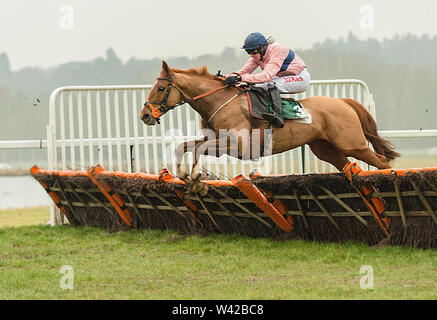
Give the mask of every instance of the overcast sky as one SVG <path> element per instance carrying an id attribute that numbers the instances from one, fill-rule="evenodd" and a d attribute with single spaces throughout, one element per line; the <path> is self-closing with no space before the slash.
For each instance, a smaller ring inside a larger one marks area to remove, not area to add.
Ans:
<path id="1" fill-rule="evenodd" d="M 277 42 L 283 43 L 295 49 L 309 47 L 328 38 L 335 39 L 346 36 L 351 31 L 361 39 L 371 37 L 381 39 L 407 33 L 436 35 L 437 31 L 437 0 L 400 1 L 396 0 L 253 0 L 246 1 L 236 0 L 68 0 L 0 0 L 0 52 L 7 52 L 13 71 L 28 66 L 50 67 L 64 62 L 87 60 L 104 55 L 107 48 L 111 46 L 124 62 L 132 57 L 143 58 L 184 56 L 193 57 L 204 54 L 221 52 L 225 46 L 239 48 L 248 33 L 257 31 L 273 36 Z"/>

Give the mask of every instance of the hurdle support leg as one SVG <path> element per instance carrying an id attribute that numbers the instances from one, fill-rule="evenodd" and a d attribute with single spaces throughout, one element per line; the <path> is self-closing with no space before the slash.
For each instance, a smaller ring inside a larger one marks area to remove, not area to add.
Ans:
<path id="1" fill-rule="evenodd" d="M 249 199 L 259 208 L 271 218 L 273 222 L 285 232 L 289 232 L 294 228 L 286 219 L 276 207 L 271 204 L 263 193 L 254 185 L 248 180 L 243 177 L 243 175 L 239 175 L 233 179 L 232 178 L 232 183 Z"/>
<path id="2" fill-rule="evenodd" d="M 361 197 L 366 205 L 372 213 L 379 226 L 388 238 L 390 235 L 389 220 L 385 213 L 385 205 L 383 199 L 378 197 L 371 197 L 371 193 L 376 192 L 376 188 L 369 184 L 358 186 L 353 181 L 353 176 L 359 175 L 363 170 L 355 162 L 350 164 L 350 162 L 344 166 L 343 170 L 351 185 Z"/>
<path id="3" fill-rule="evenodd" d="M 60 211 L 59 217 L 56 217 L 56 215 L 55 208 L 51 208 L 51 218 L 50 225 L 55 226 L 59 224 L 64 224 L 64 216 L 65 218 L 66 216 L 68 220 L 68 215 L 67 211 L 65 207 L 61 202 L 61 198 L 60 197 L 55 191 L 51 190 L 49 186 L 42 182 L 38 180 L 40 184 L 45 190 L 54 202 L 56 206 Z M 34 165 L 30 170 L 32 175 L 38 174 L 40 172 L 40 168 L 38 166 Z"/>
<path id="4" fill-rule="evenodd" d="M 269 202 L 270 203 L 282 214 L 287 221 L 292 227 L 293 229 L 293 220 L 291 216 L 287 213 L 288 209 L 286 205 L 279 199 L 276 198 L 273 193 L 269 191 L 262 188 L 258 188 L 265 196 Z M 255 180 L 261 176 L 261 174 L 257 169 L 253 169 L 249 176 L 251 180 Z"/>
<path id="5" fill-rule="evenodd" d="M 120 217 L 127 226 L 132 227 L 132 217 L 129 209 L 125 206 L 125 202 L 121 196 L 117 193 L 113 191 L 111 187 L 105 184 L 100 183 L 97 179 L 97 176 L 105 170 L 103 168 L 100 164 L 91 168 L 88 172 L 88 176 L 110 202 Z"/>

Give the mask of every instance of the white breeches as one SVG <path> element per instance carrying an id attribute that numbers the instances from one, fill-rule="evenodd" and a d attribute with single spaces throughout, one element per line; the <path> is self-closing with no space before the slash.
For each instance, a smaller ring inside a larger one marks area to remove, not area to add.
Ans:
<path id="1" fill-rule="evenodd" d="M 281 77 L 275 77 L 270 81 L 265 83 L 259 84 L 254 85 L 260 87 L 267 89 L 274 85 L 281 93 L 292 93 L 292 94 L 305 92 L 309 88 L 311 79 L 309 73 L 305 67 L 298 75 L 293 75 Z"/>

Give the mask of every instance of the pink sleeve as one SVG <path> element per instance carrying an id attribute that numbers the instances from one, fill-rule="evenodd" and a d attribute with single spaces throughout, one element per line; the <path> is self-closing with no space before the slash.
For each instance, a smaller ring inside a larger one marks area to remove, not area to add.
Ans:
<path id="1" fill-rule="evenodd" d="M 250 58 L 242 68 L 238 71 L 236 72 L 242 76 L 246 74 L 250 74 L 259 66 L 255 61 L 253 58 Z"/>
<path id="2" fill-rule="evenodd" d="M 289 49 L 285 47 L 276 47 L 273 52 L 270 52 L 269 55 L 270 56 L 268 61 L 264 67 L 262 72 L 257 74 L 246 74 L 242 76 L 242 81 L 249 83 L 264 83 L 272 80 L 274 76 L 276 76 L 280 70 L 285 59 L 289 53 Z"/>

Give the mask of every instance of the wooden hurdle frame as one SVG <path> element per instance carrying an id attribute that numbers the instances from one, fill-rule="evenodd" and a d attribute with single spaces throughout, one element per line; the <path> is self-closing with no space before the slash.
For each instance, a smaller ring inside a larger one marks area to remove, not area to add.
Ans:
<path id="1" fill-rule="evenodd" d="M 41 170 L 37 167 L 32 168 L 32 174 L 43 186 L 58 206 L 63 206 L 63 212 L 72 225 L 93 225 L 116 230 L 128 228 L 150 228 L 173 229 L 184 232 L 235 233 L 253 236 L 277 236 L 285 234 L 297 234 L 300 238 L 331 241 L 359 240 L 374 244 L 386 238 L 373 219 L 372 214 L 363 203 L 360 196 L 350 187 L 343 173 L 278 176 L 272 177 L 259 175 L 254 179 L 248 180 L 238 175 L 233 181 L 221 180 L 202 180 L 210 189 L 205 197 L 190 192 L 182 180 L 169 176 L 143 173 L 109 172 L 97 165 L 88 171 L 65 171 Z M 378 190 L 369 196 L 382 199 L 389 204 L 386 212 L 395 234 L 394 243 L 426 247 L 437 247 L 437 167 L 430 168 L 368 171 L 358 179 L 371 179 L 372 183 L 381 180 L 385 190 Z M 273 202 L 279 200 L 287 210 L 285 216 L 281 207 Z M 275 190 L 279 184 L 288 191 Z M 292 180 L 309 180 L 308 184 Z M 336 182 L 329 187 L 330 180 Z M 79 185 L 74 179 L 81 179 Z M 127 184 L 133 187 L 120 187 Z M 99 208 L 104 210 L 93 213 Z M 99 218 L 92 218 L 95 213 Z"/>

